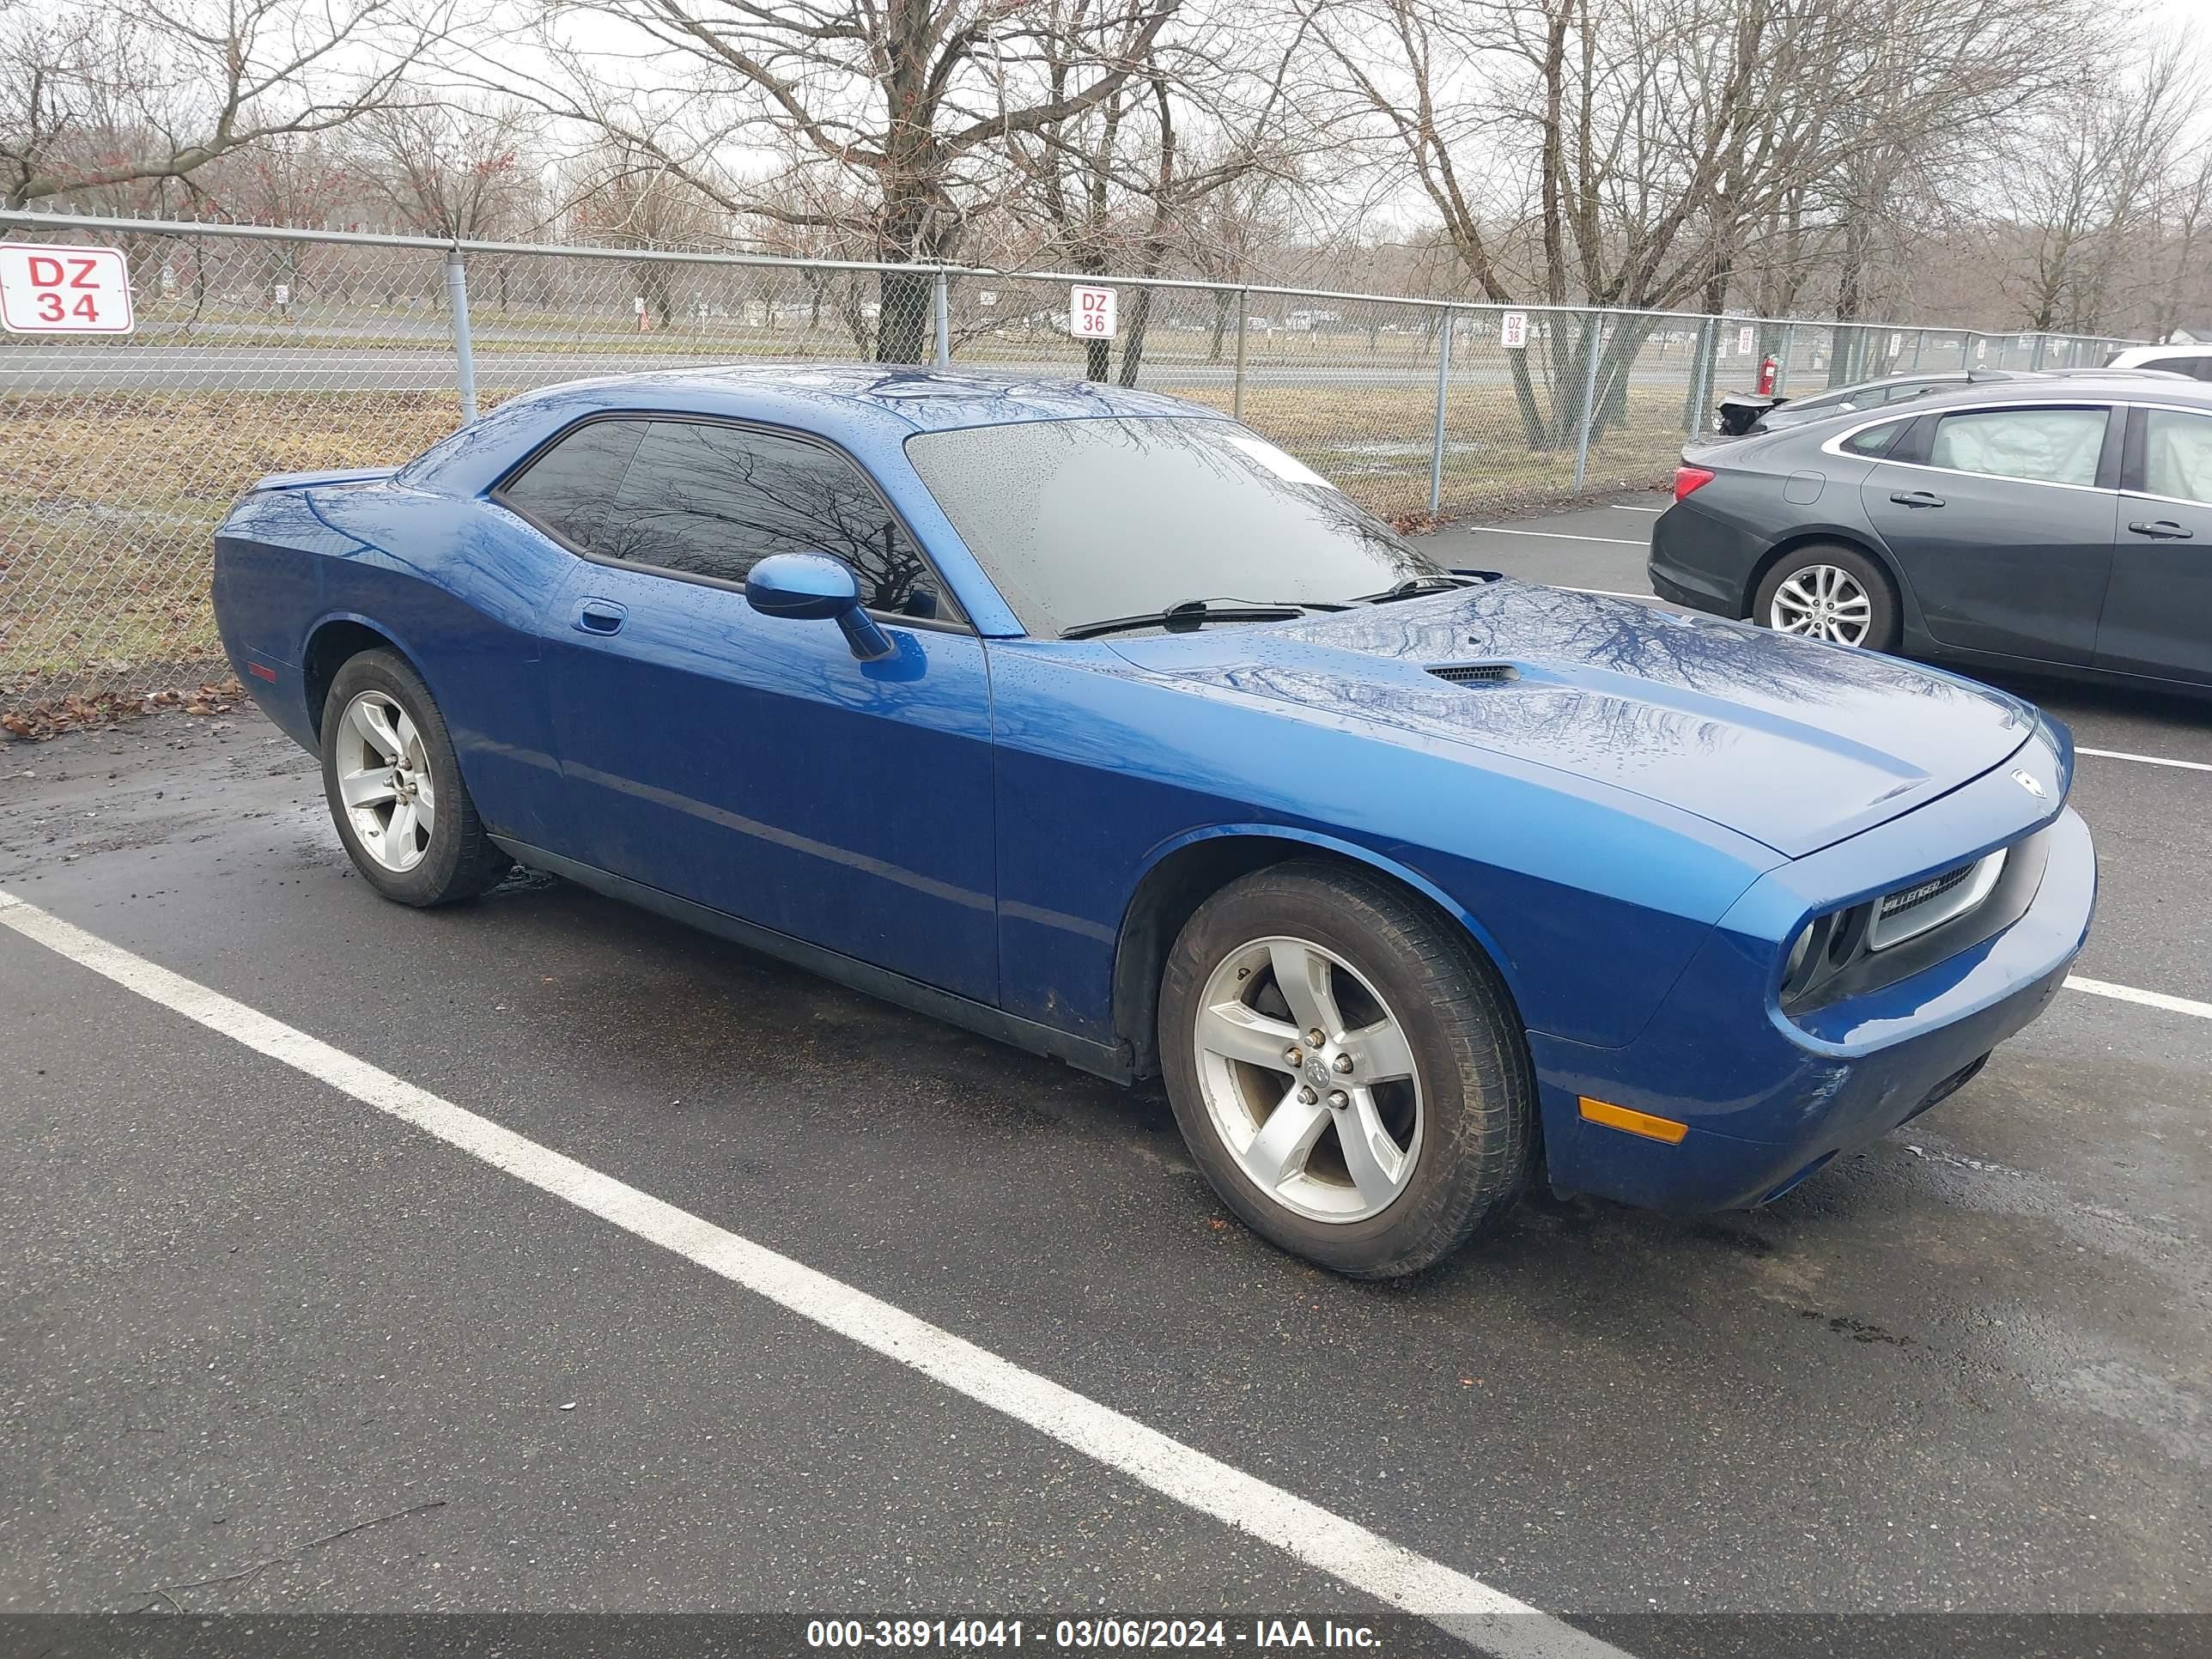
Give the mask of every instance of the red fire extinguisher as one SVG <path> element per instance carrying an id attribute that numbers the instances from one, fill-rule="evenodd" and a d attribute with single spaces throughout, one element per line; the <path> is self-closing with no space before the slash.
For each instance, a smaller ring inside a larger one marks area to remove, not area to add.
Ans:
<path id="1" fill-rule="evenodd" d="M 1774 393 L 1779 367 L 1778 359 L 1770 353 L 1761 362 L 1758 373 L 1756 389 L 1758 395 L 1767 396 Z"/>

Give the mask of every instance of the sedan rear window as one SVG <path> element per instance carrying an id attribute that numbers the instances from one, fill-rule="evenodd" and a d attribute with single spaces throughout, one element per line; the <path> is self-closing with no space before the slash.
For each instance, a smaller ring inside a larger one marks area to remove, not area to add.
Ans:
<path id="1" fill-rule="evenodd" d="M 1200 418 L 1091 419 L 1028 422 L 918 434 L 906 441 L 907 456 L 956 529 L 1031 635 L 1048 635 L 1102 619 L 1149 613 L 1196 599 L 1332 605 L 1385 591 L 1413 578 L 1443 574 L 1439 566 L 1296 459 L 1232 422 Z"/>

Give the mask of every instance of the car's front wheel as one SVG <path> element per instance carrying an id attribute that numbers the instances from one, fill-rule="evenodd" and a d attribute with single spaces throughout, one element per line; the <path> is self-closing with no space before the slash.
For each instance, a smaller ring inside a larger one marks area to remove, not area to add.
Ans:
<path id="1" fill-rule="evenodd" d="M 1379 880 L 1328 864 L 1291 863 L 1256 872 L 1221 890 L 1197 910 L 1172 948 L 1162 985 L 1159 1037 L 1164 1076 L 1183 1134 L 1199 1166 L 1224 1201 L 1252 1229 L 1282 1248 L 1349 1275 L 1376 1279 L 1413 1273 L 1434 1262 L 1509 1210 L 1527 1187 L 1536 1158 L 1535 1087 L 1524 1043 L 1498 976 L 1461 932 L 1401 891 Z"/>
<path id="2" fill-rule="evenodd" d="M 341 665 L 326 695 L 321 727 L 324 784 L 334 823 L 357 869 L 381 895 L 402 903 L 425 908 L 475 896 L 495 884 L 512 868 L 512 860 L 489 839 L 465 787 L 444 720 L 422 678 L 403 657 L 380 648 L 358 653 Z"/>
<path id="3" fill-rule="evenodd" d="M 1876 651 L 1894 651 L 1899 637 L 1898 600 L 1886 573 L 1869 556 L 1842 544 L 1813 544 L 1783 556 L 1760 582 L 1753 604 L 1753 621 L 1775 630 Z"/>

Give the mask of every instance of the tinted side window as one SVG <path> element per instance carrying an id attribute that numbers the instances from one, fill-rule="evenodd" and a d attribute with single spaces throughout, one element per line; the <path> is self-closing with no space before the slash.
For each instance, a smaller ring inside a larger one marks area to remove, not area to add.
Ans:
<path id="1" fill-rule="evenodd" d="M 1867 428 L 1845 440 L 1840 447 L 1846 451 L 1869 456 L 1885 455 L 1911 422 L 1899 419 Z"/>
<path id="2" fill-rule="evenodd" d="M 644 422 L 627 421 L 597 421 L 580 426 L 540 454 L 520 477 L 503 486 L 498 493 L 502 501 L 544 526 L 576 547 L 591 550 L 644 431 Z"/>
<path id="3" fill-rule="evenodd" d="M 2144 411 L 2142 487 L 2148 493 L 2197 502 L 2212 503 L 2212 417 L 2152 408 Z"/>
<path id="4" fill-rule="evenodd" d="M 1938 422 L 1929 459 L 1932 465 L 1996 477 L 2084 485 L 2094 484 L 2108 414 L 2102 409 L 2006 409 L 1948 415 Z"/>
<path id="5" fill-rule="evenodd" d="M 665 420 L 649 422 L 593 550 L 601 556 L 738 585 L 758 560 L 778 553 L 820 552 L 840 557 L 859 574 L 864 603 L 871 609 L 919 616 L 939 616 L 940 600 L 921 556 L 866 479 L 844 458 L 819 446 L 775 434 L 699 422 Z"/>

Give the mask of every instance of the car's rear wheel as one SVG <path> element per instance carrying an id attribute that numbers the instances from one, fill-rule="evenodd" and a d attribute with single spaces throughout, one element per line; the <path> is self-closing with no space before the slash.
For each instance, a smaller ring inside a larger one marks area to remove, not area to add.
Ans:
<path id="1" fill-rule="evenodd" d="M 1887 574 L 1867 555 L 1842 544 L 1814 544 L 1797 550 L 1780 559 L 1760 583 L 1754 602 L 1753 620 L 1776 631 L 1879 651 L 1893 651 L 1899 640 L 1899 605 Z"/>
<path id="2" fill-rule="evenodd" d="M 1395 887 L 1336 866 L 1295 862 L 1256 872 L 1220 890 L 1199 908 L 1172 947 L 1162 985 L 1159 1043 L 1168 1092 L 1194 1158 L 1223 1200 L 1253 1230 L 1283 1248 L 1348 1275 L 1378 1279 L 1413 1273 L 1438 1260 L 1510 1208 L 1527 1186 L 1537 1156 L 1534 1086 L 1525 1046 L 1501 982 L 1465 935 Z"/>
<path id="3" fill-rule="evenodd" d="M 325 698 L 321 730 L 324 787 L 336 827 L 357 869 L 380 894 L 398 902 L 425 908 L 475 896 L 497 883 L 513 866 L 486 834 L 465 785 L 446 725 L 421 678 L 406 660 L 390 650 L 373 650 L 357 654 L 340 666 Z"/>

